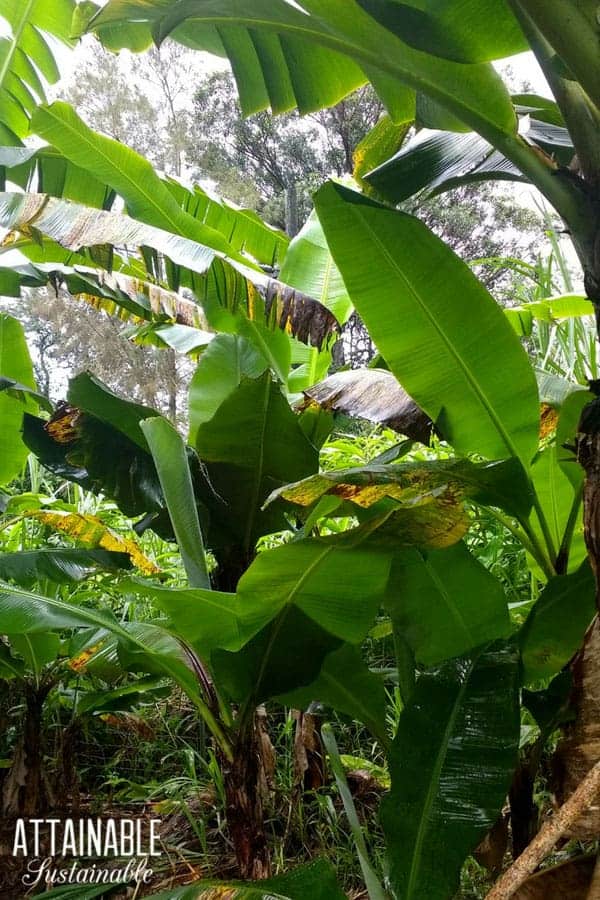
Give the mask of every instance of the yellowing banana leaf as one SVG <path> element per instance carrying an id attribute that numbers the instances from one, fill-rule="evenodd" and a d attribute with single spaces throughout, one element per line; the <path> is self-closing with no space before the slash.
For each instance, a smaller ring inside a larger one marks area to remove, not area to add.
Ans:
<path id="1" fill-rule="evenodd" d="M 35 510 L 24 514 L 27 518 L 32 518 L 47 526 L 68 536 L 78 543 L 91 547 L 119 553 L 126 553 L 130 558 L 132 563 L 146 575 L 158 574 L 161 570 L 142 551 L 137 543 L 133 539 L 123 537 L 108 527 L 98 518 L 89 514 L 71 513 L 55 511 Z"/>
<path id="2" fill-rule="evenodd" d="M 403 462 L 388 465 L 375 463 L 362 467 L 322 472 L 294 484 L 287 485 L 273 492 L 266 502 L 271 503 L 280 497 L 295 504 L 306 507 L 311 506 L 326 495 L 332 495 L 367 509 L 385 498 L 405 507 L 416 507 L 448 498 L 460 500 L 470 498 L 477 502 L 497 506 L 518 517 L 526 517 L 532 506 L 532 495 L 526 479 L 516 461 L 485 463 L 474 463 L 464 459 L 452 459 L 420 462 Z"/>

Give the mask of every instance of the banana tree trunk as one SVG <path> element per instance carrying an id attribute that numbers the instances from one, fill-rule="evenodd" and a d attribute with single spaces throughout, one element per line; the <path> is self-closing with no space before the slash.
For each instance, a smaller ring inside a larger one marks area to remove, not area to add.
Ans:
<path id="1" fill-rule="evenodd" d="M 573 677 L 572 704 L 576 719 L 565 728 L 553 760 L 555 794 L 561 804 L 571 795 L 588 771 L 600 758 L 600 716 L 598 703 L 600 698 L 600 624 L 597 617 L 587 635 L 584 644 L 571 666 Z M 590 388 L 598 396 L 583 410 L 578 429 L 577 444 L 577 457 L 585 472 L 583 503 L 584 532 L 589 561 L 596 579 L 596 604 L 600 608 L 600 384 L 591 382 Z M 588 240 L 584 252 L 578 247 L 584 271 L 586 293 L 594 305 L 599 337 L 600 333 L 600 225 L 596 226 L 594 239 Z M 595 840 L 600 834 L 600 806 L 593 806 L 580 821 L 575 824 L 574 835 Z"/>
<path id="2" fill-rule="evenodd" d="M 228 830 L 232 841 L 241 878 L 247 880 L 257 880 L 269 877 L 271 873 L 271 858 L 266 836 L 264 809 L 265 779 L 263 760 L 263 740 L 255 717 L 251 717 L 238 733 L 233 752 L 233 762 L 221 760 L 226 802 L 226 814 Z"/>
<path id="3" fill-rule="evenodd" d="M 4 816 L 33 816 L 47 811 L 50 801 L 44 776 L 41 740 L 43 705 L 49 690 L 47 686 L 38 687 L 27 685 L 25 691 L 25 702 L 26 708 L 22 734 L 15 751 L 13 761 L 2 786 L 1 811 Z"/>

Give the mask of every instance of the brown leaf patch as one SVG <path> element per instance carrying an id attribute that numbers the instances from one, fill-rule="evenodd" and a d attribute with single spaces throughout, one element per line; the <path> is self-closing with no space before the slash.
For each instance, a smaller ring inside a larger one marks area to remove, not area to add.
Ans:
<path id="1" fill-rule="evenodd" d="M 390 372 L 377 369 L 362 369 L 335 373 L 305 392 L 306 396 L 324 408 L 384 425 L 414 440 L 429 445 L 434 426 L 430 419 L 410 397 Z"/>

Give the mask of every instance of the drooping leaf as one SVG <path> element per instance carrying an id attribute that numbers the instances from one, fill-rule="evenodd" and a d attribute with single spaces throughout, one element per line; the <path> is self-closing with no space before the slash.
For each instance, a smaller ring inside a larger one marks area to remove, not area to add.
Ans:
<path id="1" fill-rule="evenodd" d="M 72 513 L 58 511 L 34 510 L 24 514 L 88 547 L 100 549 L 121 554 L 127 554 L 130 558 L 132 563 L 143 573 L 148 575 L 160 573 L 160 569 L 142 552 L 138 544 L 133 539 L 123 537 L 107 526 L 97 517 L 90 514 Z"/>
<path id="2" fill-rule="evenodd" d="M 383 25 L 416 49 L 432 55 L 464 63 L 482 62 L 508 56 L 527 50 L 529 46 L 507 1 L 479 0 L 475 5 L 467 0 L 434 0 L 398 2 L 394 0 L 358 0 L 359 4 Z"/>
<path id="3" fill-rule="evenodd" d="M 23 587 L 29 587 L 35 582 L 45 579 L 59 583 L 76 582 L 103 571 L 117 571 L 131 568 L 131 559 L 127 553 L 102 550 L 87 550 L 59 548 L 0 553 L 0 579 L 14 582 Z"/>
<path id="4" fill-rule="evenodd" d="M 337 883 L 335 871 L 329 861 L 319 859 L 302 866 L 298 867 L 282 875 L 253 884 L 244 884 L 240 882 L 226 882 L 204 881 L 164 893 L 150 895 L 153 900 L 217 900 L 221 898 L 229 900 L 305 900 L 309 896 L 314 900 L 345 900 L 345 895 Z"/>
<path id="5" fill-rule="evenodd" d="M 48 106 L 39 106 L 32 117 L 32 130 L 50 143 L 75 164 L 108 184 L 123 197 L 130 215 L 141 222 L 190 239 L 212 250 L 232 257 L 237 256 L 228 241 L 217 230 L 205 225 L 181 208 L 172 194 L 154 171 L 150 163 L 123 143 L 96 133 L 86 125 L 73 108 L 61 101 L 56 101 Z"/>
<path id="6" fill-rule="evenodd" d="M 585 633 L 596 611 L 594 577 L 586 561 L 576 572 L 551 579 L 532 608 L 530 613 L 520 631 L 519 638 L 524 671 L 524 683 L 529 683 L 553 676 L 562 668 L 581 645 Z"/>
<path id="7" fill-rule="evenodd" d="M 20 434 L 24 410 L 34 408 L 31 403 L 23 402 L 2 390 L 0 394 L 0 484 L 6 483 L 19 473 L 25 462 L 28 452 Z M 0 376 L 30 389 L 35 390 L 32 364 L 25 339 L 23 328 L 17 320 L 4 313 L 0 313 Z"/>
<path id="8" fill-rule="evenodd" d="M 175 3 L 151 2 L 123 3 L 119 0 L 112 0 L 92 22 L 91 28 L 134 19 L 151 22 L 157 40 L 161 40 L 176 30 L 175 37 L 180 41 L 196 37 L 194 46 L 215 52 L 214 31 L 207 31 L 207 25 L 217 26 L 220 38 L 232 36 L 222 44 L 232 63 L 243 102 L 257 74 L 255 51 L 239 56 L 235 51 L 233 36 L 240 25 L 252 29 L 271 47 L 274 39 L 288 51 L 285 55 L 288 71 L 294 80 L 311 78 L 321 91 L 327 90 L 331 99 L 314 96 L 309 108 L 334 104 L 362 81 L 353 68 L 341 72 L 336 60 L 331 61 L 329 52 L 319 58 L 319 68 L 311 67 L 312 52 L 325 46 L 339 51 L 365 68 L 376 87 L 383 84 L 384 100 L 395 81 L 432 94 L 465 121 L 474 118 L 481 119 L 492 128 L 511 133 L 514 128 L 514 116 L 501 82 L 487 64 L 467 65 L 431 57 L 409 46 L 353 3 L 350 8 L 345 0 L 305 0 L 302 10 L 281 0 L 263 0 L 244 10 L 243 18 L 235 2 L 191 0 Z M 245 103 L 247 112 L 269 107 L 269 98 L 264 89 L 253 97 L 255 103 Z M 295 45 L 300 55 L 288 53 Z"/>
<path id="9" fill-rule="evenodd" d="M 130 651 L 130 659 L 143 671 L 155 672 L 172 678 L 185 692 L 199 710 L 217 738 L 223 740 L 222 731 L 202 698 L 196 673 L 179 641 L 162 628 L 148 623 L 120 623 L 110 614 L 105 611 L 71 604 L 55 597 L 47 597 L 0 583 L 0 632 L 13 634 L 36 635 L 63 629 L 77 629 L 94 627 L 109 631 L 118 637 L 122 643 L 121 652 Z"/>
<path id="10" fill-rule="evenodd" d="M 124 685 L 104 691 L 84 691 L 78 696 L 76 709 L 78 714 L 84 714 L 88 712 L 96 713 L 106 711 L 127 711 L 142 703 L 152 703 L 169 695 L 170 687 L 166 685 L 164 679 L 149 676 L 136 679 Z"/>
<path id="11" fill-rule="evenodd" d="M 519 457 L 527 468 L 537 448 L 539 415 L 537 389 L 532 368 L 522 346 L 495 301 L 463 262 L 418 220 L 376 204 L 356 193 L 330 183 L 316 194 L 316 206 L 330 248 L 352 298 L 378 348 L 398 380 L 459 452 L 475 451 L 490 458 Z M 464 322 L 465 303 L 469 309 L 468 328 Z M 367 254 L 370 262 L 368 273 L 362 262 Z"/>
<path id="12" fill-rule="evenodd" d="M 322 407 L 351 416 L 361 418 L 384 425 L 425 444 L 430 442 L 433 427 L 430 419 L 413 401 L 391 373 L 384 370 L 374 369 L 338 371 L 318 384 L 304 391 L 307 396 Z"/>
<path id="13" fill-rule="evenodd" d="M 203 538 L 200 526 L 191 473 L 186 448 L 182 439 L 169 422 L 161 417 L 155 417 L 141 422 L 140 426 L 152 454 L 171 521 L 190 587 L 210 588 L 210 581 Z"/>
<path id="14" fill-rule="evenodd" d="M 393 155 L 382 161 L 364 176 L 367 185 L 384 199 L 395 204 L 417 195 L 427 198 L 466 185 L 489 181 L 529 181 L 517 165 L 477 133 L 455 133 L 461 130 L 438 117 L 436 122 L 431 117 L 425 123 L 428 127 L 418 132 Z M 549 124 L 528 117 L 522 119 L 522 130 L 532 147 L 565 165 L 571 161 L 574 151 L 572 141 L 565 127 Z"/>
<path id="15" fill-rule="evenodd" d="M 391 884 L 396 895 L 404 900 L 446 900 L 457 890 L 463 861 L 494 823 L 504 802 L 516 763 L 519 737 L 518 656 L 512 645 L 498 644 L 469 656 L 452 660 L 421 674 L 409 703 L 402 711 L 390 756 L 391 792 L 382 802 L 382 820 L 388 847 Z"/>
<path id="16" fill-rule="evenodd" d="M 576 438 L 582 413 L 585 408 L 594 398 L 593 394 L 589 391 L 581 390 L 575 390 L 564 399 L 561 405 L 558 417 L 555 440 L 556 454 L 557 461 L 563 472 L 571 482 L 575 490 L 580 490 L 583 480 L 583 470 L 577 458 L 576 447 Z"/>
<path id="17" fill-rule="evenodd" d="M 196 588 L 167 588 L 153 583 L 135 580 L 124 582 L 119 589 L 127 593 L 135 593 L 152 601 L 167 615 L 170 628 L 193 646 L 203 658 L 208 658 L 216 648 L 234 651 L 239 650 L 256 632 L 261 623 L 244 615 L 237 594 Z"/>
<path id="18" fill-rule="evenodd" d="M 446 131 L 432 131 L 425 129 L 419 132 L 393 155 L 364 176 L 365 181 L 378 195 L 392 203 L 399 203 L 423 191 L 428 196 L 471 181 L 496 179 L 523 180 L 522 176 L 516 168 L 503 157 L 495 152 L 488 142 L 475 133 L 460 134 Z"/>
<path id="19" fill-rule="evenodd" d="M 295 484 L 287 485 L 275 491 L 269 499 L 270 503 L 280 497 L 290 502 L 303 506 L 311 506 L 325 495 L 334 495 L 367 509 L 386 497 L 408 507 L 432 502 L 447 495 L 456 501 L 469 498 L 481 504 L 497 506 L 518 517 L 527 517 L 532 505 L 531 491 L 520 467 L 516 461 L 489 463 L 474 463 L 464 459 L 452 459 L 418 462 L 401 462 L 389 465 L 375 462 L 362 467 L 321 472 Z"/>
<path id="20" fill-rule="evenodd" d="M 489 641 L 507 636 L 510 628 L 507 601 L 501 583 L 484 568 L 461 542 L 448 549 L 423 553 L 408 551 L 398 554 L 394 560 L 386 598 L 386 607 L 398 632 L 409 645 L 417 662 L 425 666 L 435 665 L 452 657 L 460 656 Z"/>
<path id="21" fill-rule="evenodd" d="M 153 226 L 144 224 L 119 213 L 97 210 L 42 194 L 1 193 L 0 198 L 0 225 L 27 235 L 40 233 L 51 240 L 43 245 L 41 256 L 44 263 L 69 260 L 57 245 L 76 251 L 83 247 L 115 246 L 150 247 L 163 255 L 178 268 L 177 287 L 189 287 L 202 304 L 197 316 L 191 306 L 162 292 L 117 278 L 117 290 L 109 288 L 108 298 L 100 286 L 108 279 L 87 274 L 87 287 L 85 280 L 76 294 L 85 299 L 89 295 L 94 303 L 106 308 L 106 299 L 145 319 L 155 303 L 163 313 L 164 307 L 182 323 L 213 330 L 242 331 L 245 319 L 250 329 L 254 318 L 259 329 L 266 320 L 271 327 L 283 329 L 300 340 L 319 347 L 339 328 L 335 317 L 316 300 L 268 276 L 245 261 L 222 257 L 210 247 Z M 40 245 L 31 242 L 30 247 L 20 246 L 21 250 L 35 260 L 40 256 Z"/>
<path id="22" fill-rule="evenodd" d="M 282 703 L 295 709 L 305 709 L 315 700 L 363 723 L 384 746 L 387 742 L 386 725 L 386 696 L 382 677 L 370 672 L 365 664 L 357 647 L 345 644 L 327 655 L 316 680 L 310 684 L 277 698 Z"/>

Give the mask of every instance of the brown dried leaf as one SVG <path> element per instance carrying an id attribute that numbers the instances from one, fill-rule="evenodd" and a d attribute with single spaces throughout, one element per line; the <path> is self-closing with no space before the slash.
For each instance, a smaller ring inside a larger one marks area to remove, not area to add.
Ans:
<path id="1" fill-rule="evenodd" d="M 542 871 L 530 877 L 513 895 L 513 900 L 558 900 L 564 898 L 570 900 L 586 900 L 591 879 L 595 864 L 595 857 L 589 856 L 583 856 L 565 862 Z"/>
<path id="2" fill-rule="evenodd" d="M 76 656 L 70 659 L 68 663 L 69 668 L 79 674 L 84 671 L 91 660 L 102 646 L 102 644 L 100 643 L 84 650 Z"/>
<path id="3" fill-rule="evenodd" d="M 305 392 L 306 396 L 324 408 L 384 425 L 424 444 L 429 444 L 433 428 L 431 420 L 417 405 L 401 386 L 393 375 L 388 371 L 376 369 L 363 369 L 335 373 Z"/>

